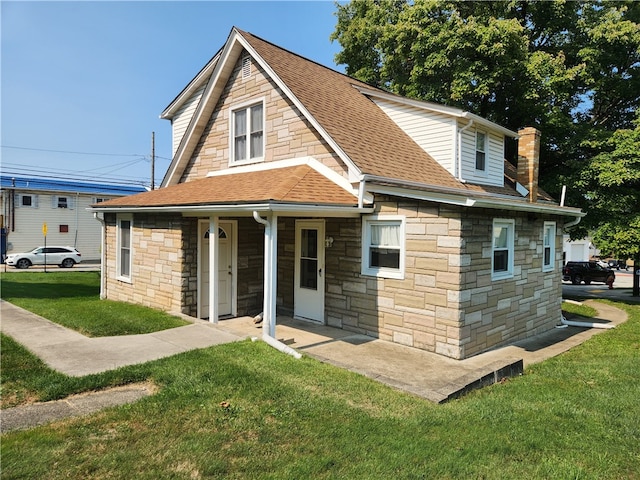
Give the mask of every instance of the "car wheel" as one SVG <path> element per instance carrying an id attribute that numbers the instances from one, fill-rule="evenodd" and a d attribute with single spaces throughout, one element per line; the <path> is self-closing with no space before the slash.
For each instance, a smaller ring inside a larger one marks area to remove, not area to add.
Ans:
<path id="1" fill-rule="evenodd" d="M 60 265 L 63 268 L 71 268 L 75 265 L 75 261 L 74 260 L 70 258 L 65 258 Z"/>
<path id="2" fill-rule="evenodd" d="M 585 285 L 589 285 L 591 284 L 591 280 L 589 279 L 585 279 L 584 281 Z"/>
<path id="3" fill-rule="evenodd" d="M 19 259 L 16 263 L 16 268 L 21 269 L 26 269 L 30 267 L 31 266 L 31 262 L 27 259 L 25 258 L 21 258 L 23 259 Z"/>
<path id="4" fill-rule="evenodd" d="M 581 283 L 582 279 L 583 278 L 579 275 L 575 275 L 572 279 L 572 284 L 577 285 L 579 285 Z"/>

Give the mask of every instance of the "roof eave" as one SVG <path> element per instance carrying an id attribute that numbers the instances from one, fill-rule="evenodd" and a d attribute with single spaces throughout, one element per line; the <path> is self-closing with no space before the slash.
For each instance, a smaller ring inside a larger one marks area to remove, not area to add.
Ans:
<path id="1" fill-rule="evenodd" d="M 227 214 L 237 216 L 251 216 L 253 211 L 264 212 L 270 211 L 282 215 L 297 215 L 301 214 L 314 216 L 333 217 L 359 217 L 362 213 L 372 213 L 373 206 L 358 207 L 357 205 L 345 205 L 311 204 L 269 201 L 270 202 L 258 202 L 235 204 L 174 205 L 150 206 L 133 206 L 91 207 L 87 209 L 94 212 L 113 213 L 180 213 L 184 216 L 202 216 L 206 214 L 215 215 Z"/>

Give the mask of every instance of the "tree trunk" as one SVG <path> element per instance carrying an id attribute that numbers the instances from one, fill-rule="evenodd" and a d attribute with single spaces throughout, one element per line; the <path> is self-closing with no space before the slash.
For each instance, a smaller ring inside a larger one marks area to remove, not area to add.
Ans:
<path id="1" fill-rule="evenodd" d="M 640 296 L 640 255 L 636 255 L 634 259 L 633 272 L 633 285 L 632 296 L 636 297 Z"/>

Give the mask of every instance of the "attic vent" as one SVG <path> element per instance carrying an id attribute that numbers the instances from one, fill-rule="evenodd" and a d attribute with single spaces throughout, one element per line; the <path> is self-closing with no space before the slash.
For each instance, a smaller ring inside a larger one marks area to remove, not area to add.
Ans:
<path id="1" fill-rule="evenodd" d="M 249 78 L 251 75 L 251 57 L 249 56 L 244 56 L 242 60 L 242 78 L 245 79 Z"/>

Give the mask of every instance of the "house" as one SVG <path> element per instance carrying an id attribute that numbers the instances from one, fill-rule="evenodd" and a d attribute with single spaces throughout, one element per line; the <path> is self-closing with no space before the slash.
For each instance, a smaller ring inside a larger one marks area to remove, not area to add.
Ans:
<path id="1" fill-rule="evenodd" d="M 144 187 L 79 182 L 53 179 L 14 177 L 3 175 L 0 178 L 0 204 L 2 235 L 2 260 L 7 252 L 26 252 L 44 243 L 43 224 L 47 223 L 47 244 L 52 245 L 74 246 L 81 252 L 83 260 L 101 260 L 101 230 L 92 213 L 88 209 L 90 205 L 115 198 L 145 191 Z"/>
<path id="2" fill-rule="evenodd" d="M 516 133 L 466 111 L 393 95 L 294 54 L 235 27 L 222 48 L 161 114 L 173 124 L 173 159 L 158 190 L 93 205 L 104 224 L 103 297 L 161 308 L 216 322 L 228 316 L 264 314 L 266 335 L 274 336 L 276 313 L 348 330 L 460 359 L 554 328 L 561 314 L 562 231 L 583 216 L 578 209 L 560 206 L 537 185 L 540 132 L 530 127 Z M 518 169 L 504 161 L 504 144 L 507 137 L 519 138 Z"/>

